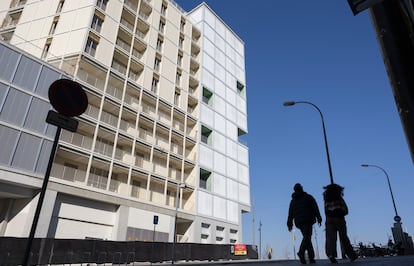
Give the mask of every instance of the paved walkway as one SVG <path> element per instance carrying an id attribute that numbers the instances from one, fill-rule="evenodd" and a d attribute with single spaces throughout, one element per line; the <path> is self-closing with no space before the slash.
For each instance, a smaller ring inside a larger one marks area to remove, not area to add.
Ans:
<path id="1" fill-rule="evenodd" d="M 331 261 L 325 259 L 317 260 L 315 264 L 310 264 L 316 266 L 320 265 L 324 265 L 353 266 L 414 266 L 414 256 L 397 256 L 393 257 L 384 257 L 368 258 L 358 259 L 352 263 L 348 260 L 338 260 L 338 264 L 333 264 L 329 262 Z M 174 264 L 178 264 L 181 266 L 185 265 L 210 266 L 219 266 L 223 265 L 230 266 L 291 266 L 299 266 L 303 265 L 297 260 L 248 260 L 244 261 L 231 261 L 209 262 L 177 262 Z M 170 262 L 166 263 L 158 264 L 161 265 L 171 264 Z"/>

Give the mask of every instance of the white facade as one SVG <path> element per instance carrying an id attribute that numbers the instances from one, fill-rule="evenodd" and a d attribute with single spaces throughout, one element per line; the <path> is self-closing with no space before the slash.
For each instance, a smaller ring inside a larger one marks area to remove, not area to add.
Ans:
<path id="1" fill-rule="evenodd" d="M 172 241 L 176 209 L 178 213 L 177 226 L 177 240 L 184 242 L 213 243 L 241 243 L 241 214 L 250 210 L 248 148 L 239 142 L 240 135 L 247 133 L 247 121 L 243 42 L 203 3 L 188 14 L 170 0 L 77 0 L 13 0 L 0 3 L 1 24 L 0 37 L 12 46 L 0 44 L 0 57 L 3 67 L 0 73 L 0 140 L 6 143 L 0 156 L 0 236 L 28 236 L 38 198 L 37 191 L 41 186 L 56 128 L 43 122 L 50 107 L 47 97 L 47 89 L 54 80 L 61 78 L 74 79 L 84 87 L 89 103 L 87 111 L 78 118 L 79 126 L 76 134 L 62 129 L 36 236 L 62 238 L 94 238 L 115 240 Z M 152 223 L 154 215 L 159 217 L 157 226 Z"/>

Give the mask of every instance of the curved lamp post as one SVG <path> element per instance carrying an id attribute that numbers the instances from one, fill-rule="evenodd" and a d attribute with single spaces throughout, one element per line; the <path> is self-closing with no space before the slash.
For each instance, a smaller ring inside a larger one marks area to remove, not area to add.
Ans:
<path id="1" fill-rule="evenodd" d="M 376 165 L 368 164 L 361 164 L 361 167 L 374 167 L 379 169 L 383 171 L 387 179 L 387 181 L 389 189 L 391 196 L 394 209 L 395 213 L 394 221 L 398 223 L 401 221 L 401 217 L 398 214 L 394 198 L 388 174 L 387 173 L 382 167 Z"/>
<path id="2" fill-rule="evenodd" d="M 320 109 L 314 104 L 310 102 L 306 101 L 288 101 L 283 103 L 284 106 L 292 106 L 296 104 L 306 104 L 310 105 L 316 109 L 319 113 L 322 121 L 322 123 L 324 138 L 326 152 L 328 165 L 330 177 L 330 181 L 332 185 L 334 182 L 333 178 L 332 169 L 331 165 L 329 152 L 327 139 L 325 126 L 324 119 L 323 115 Z"/>
<path id="3" fill-rule="evenodd" d="M 176 202 L 174 226 L 173 238 L 172 253 L 172 259 L 171 264 L 174 264 L 175 260 L 175 247 L 177 240 L 176 234 L 177 230 L 177 220 L 178 216 L 179 198 L 179 190 L 182 189 L 186 188 L 188 186 L 184 183 L 177 183 L 176 192 Z"/>

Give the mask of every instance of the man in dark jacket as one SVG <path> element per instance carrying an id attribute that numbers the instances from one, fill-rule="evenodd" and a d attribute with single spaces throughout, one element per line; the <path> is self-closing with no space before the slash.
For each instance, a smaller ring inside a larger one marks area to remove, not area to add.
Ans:
<path id="1" fill-rule="evenodd" d="M 322 220 L 318 206 L 314 198 L 308 193 L 304 192 L 303 188 L 301 184 L 297 183 L 294 187 L 294 192 L 292 195 L 292 199 L 290 203 L 287 224 L 289 232 L 291 231 L 294 223 L 296 227 L 300 229 L 303 237 L 298 254 L 301 263 L 306 265 L 305 254 L 307 250 L 310 263 L 315 263 L 315 255 L 312 243 L 311 241 L 313 224 L 317 221 L 320 227 Z"/>

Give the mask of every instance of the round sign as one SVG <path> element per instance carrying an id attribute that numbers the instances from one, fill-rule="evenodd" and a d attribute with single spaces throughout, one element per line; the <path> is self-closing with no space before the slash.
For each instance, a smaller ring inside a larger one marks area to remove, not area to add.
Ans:
<path id="1" fill-rule="evenodd" d="M 398 223 L 399 222 L 401 221 L 401 217 L 397 215 L 394 217 L 394 221 Z"/>
<path id="2" fill-rule="evenodd" d="M 88 101 L 87 96 L 85 92 L 80 84 L 74 81 L 67 79 L 60 79 L 55 81 L 50 85 L 48 94 L 50 102 L 57 112 L 63 115 L 71 117 L 80 115 L 85 112 L 88 105 Z"/>

